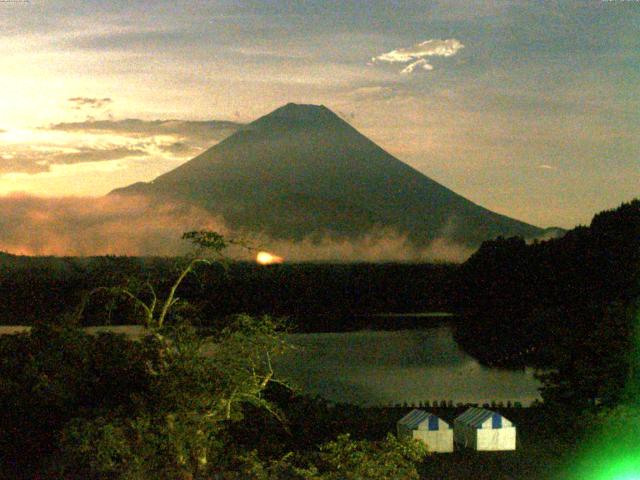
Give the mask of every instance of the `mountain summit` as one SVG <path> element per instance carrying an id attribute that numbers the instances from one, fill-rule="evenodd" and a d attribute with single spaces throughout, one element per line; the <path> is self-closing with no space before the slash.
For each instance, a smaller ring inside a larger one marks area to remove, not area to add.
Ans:
<path id="1" fill-rule="evenodd" d="M 269 114 L 253 122 L 254 125 L 280 121 L 285 122 L 305 122 L 309 123 L 314 122 L 320 123 L 334 121 L 338 117 L 330 110 L 323 105 L 301 104 L 289 103 L 275 110 Z"/>
<path id="2" fill-rule="evenodd" d="M 290 103 L 254 121 L 193 159 L 148 183 L 139 183 L 111 192 L 119 194 L 141 194 L 186 201 L 223 215 L 230 227 L 240 230 L 266 233 L 274 238 L 299 240 L 306 237 L 319 238 L 326 235 L 336 238 L 354 238 L 384 228 L 406 235 L 415 245 L 424 245 L 439 237 L 472 246 L 497 235 L 532 237 L 540 235 L 544 230 L 482 208 L 427 177 L 389 154 L 324 106 L 294 104 Z"/>

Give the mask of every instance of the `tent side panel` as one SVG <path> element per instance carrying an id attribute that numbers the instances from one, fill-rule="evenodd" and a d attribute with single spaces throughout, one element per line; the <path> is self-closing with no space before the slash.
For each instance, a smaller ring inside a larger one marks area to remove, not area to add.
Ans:
<path id="1" fill-rule="evenodd" d="M 448 430 L 428 431 L 413 431 L 414 438 L 422 441 L 426 444 L 429 451 L 434 452 L 453 452 L 453 430 L 449 429 Z"/>
<path id="2" fill-rule="evenodd" d="M 441 430 L 436 433 L 437 439 L 438 452 L 449 453 L 454 451 L 453 431 L 453 429 Z"/>
<path id="3" fill-rule="evenodd" d="M 503 450 L 516 450 L 516 428 L 512 426 L 510 427 L 504 427 L 501 429 L 503 432 L 501 436 L 501 445 Z"/>
<path id="4" fill-rule="evenodd" d="M 516 431 L 515 427 L 506 427 L 499 429 L 484 429 L 478 430 L 478 450 L 493 451 L 512 450 L 516 450 Z"/>

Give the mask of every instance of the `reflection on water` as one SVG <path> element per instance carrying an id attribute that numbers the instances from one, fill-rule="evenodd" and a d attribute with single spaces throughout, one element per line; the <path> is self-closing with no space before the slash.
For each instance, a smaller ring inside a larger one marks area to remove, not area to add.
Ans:
<path id="1" fill-rule="evenodd" d="M 417 404 L 422 401 L 450 400 L 464 402 L 518 401 L 526 405 L 540 398 L 537 389 L 540 385 L 533 377 L 533 370 L 509 371 L 484 367 L 462 351 L 454 341 L 451 330 L 447 325 L 421 330 L 385 331 L 364 331 L 344 333 L 297 334 L 289 335 L 289 341 L 296 349 L 277 360 L 275 367 L 276 373 L 300 388 L 303 392 L 321 396 L 331 401 L 375 405 L 406 402 Z"/>

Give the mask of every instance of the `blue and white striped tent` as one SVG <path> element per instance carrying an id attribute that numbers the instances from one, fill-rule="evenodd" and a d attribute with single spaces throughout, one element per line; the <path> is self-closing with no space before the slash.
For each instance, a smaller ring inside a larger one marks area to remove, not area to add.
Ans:
<path id="1" fill-rule="evenodd" d="M 458 445 L 479 450 L 515 450 L 516 446 L 516 428 L 508 419 L 496 412 L 476 407 L 471 407 L 454 420 L 454 433 L 455 441 Z"/>
<path id="2" fill-rule="evenodd" d="M 476 428 L 489 428 L 493 429 L 511 426 L 512 426 L 512 423 L 501 415 L 499 413 L 484 409 L 475 407 L 471 407 L 455 419 L 456 422 L 463 422 Z"/>
<path id="3" fill-rule="evenodd" d="M 437 416 L 423 410 L 414 409 L 397 422 L 398 437 L 402 439 L 417 439 L 423 441 L 431 452 L 449 452 L 453 451 L 453 431 L 448 423 Z"/>

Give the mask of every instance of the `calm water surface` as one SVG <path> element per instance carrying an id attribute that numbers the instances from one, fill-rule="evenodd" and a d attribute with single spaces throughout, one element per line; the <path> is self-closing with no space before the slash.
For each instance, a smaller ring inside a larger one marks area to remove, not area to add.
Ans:
<path id="1" fill-rule="evenodd" d="M 279 376 L 286 378 L 304 392 L 319 395 L 331 401 L 373 405 L 394 403 L 450 400 L 460 402 L 520 401 L 524 406 L 539 398 L 539 383 L 533 376 L 533 370 L 511 371 L 484 367 L 460 349 L 454 340 L 450 326 L 444 324 L 427 329 L 392 331 L 363 331 L 342 333 L 292 334 L 288 341 L 296 348 L 276 361 L 274 368 Z"/>

